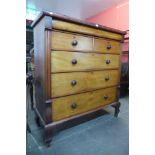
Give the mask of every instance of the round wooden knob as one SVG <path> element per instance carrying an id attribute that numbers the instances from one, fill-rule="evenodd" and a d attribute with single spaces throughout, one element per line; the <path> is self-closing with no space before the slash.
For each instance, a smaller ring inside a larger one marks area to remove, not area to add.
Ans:
<path id="1" fill-rule="evenodd" d="M 73 59 L 72 62 L 73 65 L 77 64 L 77 60 L 75 59 Z"/>
<path id="2" fill-rule="evenodd" d="M 77 105 L 76 103 L 73 103 L 70 105 L 71 109 L 76 109 Z"/>
<path id="3" fill-rule="evenodd" d="M 107 49 L 111 49 L 112 47 L 113 46 L 109 44 L 108 46 L 107 44 Z"/>
<path id="4" fill-rule="evenodd" d="M 110 64 L 110 60 L 106 60 L 106 64 Z"/>
<path id="5" fill-rule="evenodd" d="M 76 80 L 72 80 L 71 83 L 72 86 L 74 86 L 78 83 L 77 82 Z"/>
<path id="6" fill-rule="evenodd" d="M 107 94 L 106 96 L 105 94 L 104 99 L 107 100 L 108 98 Z"/>
<path id="7" fill-rule="evenodd" d="M 106 76 L 105 79 L 107 82 L 109 80 L 109 76 Z"/>
<path id="8" fill-rule="evenodd" d="M 72 46 L 76 46 L 78 43 L 78 41 L 77 40 L 73 40 L 72 42 Z"/>

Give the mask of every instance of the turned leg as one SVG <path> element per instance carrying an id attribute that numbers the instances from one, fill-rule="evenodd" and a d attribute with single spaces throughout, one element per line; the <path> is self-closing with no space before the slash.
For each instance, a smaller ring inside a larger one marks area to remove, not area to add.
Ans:
<path id="1" fill-rule="evenodd" d="M 114 116 L 117 117 L 118 117 L 118 115 L 120 111 L 120 106 L 121 106 L 120 102 L 118 102 L 114 105 L 111 106 L 115 108 L 115 111 Z"/>

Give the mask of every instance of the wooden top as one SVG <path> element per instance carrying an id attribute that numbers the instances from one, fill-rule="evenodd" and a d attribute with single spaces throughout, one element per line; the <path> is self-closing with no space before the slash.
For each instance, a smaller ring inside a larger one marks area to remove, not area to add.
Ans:
<path id="1" fill-rule="evenodd" d="M 67 21 L 73 23 L 82 25 L 98 29 L 102 30 L 106 30 L 107 31 L 116 33 L 125 35 L 126 33 L 125 31 L 121 31 L 116 29 L 111 28 L 97 24 L 88 22 L 78 19 L 77 19 L 63 15 L 58 14 L 51 12 L 47 12 L 43 11 L 45 12 L 41 12 L 36 19 L 36 21 L 35 19 L 31 26 L 34 27 L 35 27 L 36 24 L 45 16 L 50 16 L 55 19 L 59 19 L 65 21 Z"/>

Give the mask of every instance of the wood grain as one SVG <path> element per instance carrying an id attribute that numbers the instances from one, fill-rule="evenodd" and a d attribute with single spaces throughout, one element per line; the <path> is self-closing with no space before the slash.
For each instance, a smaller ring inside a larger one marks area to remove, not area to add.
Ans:
<path id="1" fill-rule="evenodd" d="M 111 32 L 110 32 L 103 30 L 96 29 L 89 27 L 80 25 L 73 23 L 71 23 L 64 21 L 54 19 L 53 22 L 52 28 L 61 30 L 73 32 L 87 34 L 95 36 L 103 37 L 113 39 L 122 41 L 121 40 L 123 39 L 123 35 Z"/>
<path id="2" fill-rule="evenodd" d="M 45 11 L 41 12 L 38 16 L 33 22 L 31 26 L 34 27 L 37 25 L 44 16 L 49 16 L 53 18 L 53 19 L 62 20 L 68 22 L 74 23 L 79 25 L 83 25 L 89 27 L 95 28 L 96 29 L 105 30 L 107 31 L 116 33 L 124 35 L 126 34 L 126 31 L 123 31 L 116 29 L 101 25 L 96 25 L 95 23 L 91 23 L 84 20 L 77 19 L 64 15 L 57 14 L 52 12 L 52 13 L 50 12 Z"/>
<path id="3" fill-rule="evenodd" d="M 84 72 L 80 72 L 64 73 L 52 74 L 52 84 L 51 89 L 52 91 L 51 96 L 54 97 L 58 97 L 67 95 L 72 94 L 78 93 L 86 91 L 90 91 L 96 89 L 103 88 L 116 85 L 118 84 L 118 74 L 119 74 L 118 70 L 108 70 L 104 71 L 100 71 Z M 74 79 L 76 81 L 76 85 L 72 85 L 71 83 Z M 109 78 L 109 80 L 105 79 L 108 78 Z"/>
<path id="4" fill-rule="evenodd" d="M 116 53 L 120 54 L 121 50 L 121 47 L 119 42 L 110 40 L 102 39 L 98 39 L 94 38 L 94 51 L 97 51 L 103 53 Z M 111 46 L 110 50 L 109 48 L 108 50 L 107 46 Z"/>
<path id="5" fill-rule="evenodd" d="M 35 71 L 34 69 L 35 81 L 34 83 L 35 87 L 35 95 L 36 107 L 40 115 L 45 122 L 48 120 L 46 120 L 45 111 L 46 107 L 45 105 L 45 101 L 49 99 L 50 95 L 51 94 L 48 86 L 50 86 L 51 85 L 47 82 L 50 82 L 50 69 L 51 71 L 49 64 L 50 66 L 50 49 L 47 47 L 50 47 L 49 43 L 50 41 L 50 31 L 45 31 L 45 27 L 51 27 L 52 19 L 51 17 L 45 16 L 35 27 L 33 31 L 34 31 L 34 59 Z"/>
<path id="6" fill-rule="evenodd" d="M 104 106 L 113 102 L 116 100 L 116 87 L 110 87 L 112 88 L 108 88 L 94 91 L 80 94 L 63 97 L 58 98 L 54 99 L 53 98 L 52 109 L 53 121 L 57 121 L 74 115 L 91 110 L 97 108 Z M 72 110 L 71 106 L 73 103 L 77 105 L 77 107 L 73 109 Z M 108 98 L 106 99 L 103 97 L 108 96 Z"/>
<path id="7" fill-rule="evenodd" d="M 86 36 L 72 34 L 61 32 L 52 31 L 52 36 L 51 49 L 60 50 L 64 50 L 81 51 L 92 51 L 93 49 L 93 38 L 91 37 L 84 37 Z M 72 43 L 73 41 L 77 41 L 77 45 L 73 46 Z"/>
<path id="8" fill-rule="evenodd" d="M 51 54 L 51 72 L 61 72 L 78 71 L 94 70 L 105 69 L 110 69 L 115 68 L 116 70 L 119 66 L 119 55 L 104 54 L 88 53 L 71 52 L 59 51 L 52 51 Z M 72 61 L 73 59 L 77 60 L 77 64 L 74 64 L 73 66 Z M 106 60 L 110 60 L 110 64 L 106 64 Z"/>
<path id="9" fill-rule="evenodd" d="M 50 142 L 54 132 L 59 128 L 68 126 L 64 122 L 69 122 L 74 125 L 73 121 L 77 121 L 77 118 L 83 118 L 80 116 L 92 117 L 88 115 L 97 109 L 101 109 L 106 106 L 111 105 L 117 102 L 119 98 L 119 94 L 118 87 L 120 75 L 119 72 L 121 70 L 120 65 L 120 43 L 123 41 L 125 32 L 94 24 L 64 16 L 59 15 L 52 13 L 43 12 L 33 24 L 34 28 L 34 46 L 35 80 L 35 95 L 36 105 L 35 109 L 37 116 L 44 126 L 44 138 L 47 143 Z M 71 85 L 71 80 L 76 80 L 76 85 Z M 109 77 L 109 81 L 104 80 L 105 76 Z M 76 39 L 77 44 L 71 45 Z M 106 49 L 109 44 L 113 47 Z M 110 59 L 109 64 L 105 62 Z M 72 64 L 72 60 L 74 60 L 74 64 Z"/>

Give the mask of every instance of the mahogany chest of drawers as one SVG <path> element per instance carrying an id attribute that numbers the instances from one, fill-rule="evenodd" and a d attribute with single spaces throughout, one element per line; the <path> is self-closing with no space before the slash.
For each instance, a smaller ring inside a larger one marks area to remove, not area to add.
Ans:
<path id="1" fill-rule="evenodd" d="M 37 121 L 44 126 L 44 139 L 46 143 L 49 143 L 55 131 L 65 127 L 67 123 L 71 123 L 78 118 L 88 116 L 92 113 L 108 105 L 113 105 L 115 108 L 115 115 L 118 115 L 120 103 L 118 101 L 120 74 L 120 57 L 121 49 L 120 42 L 122 42 L 124 37 L 124 32 L 99 25 L 85 22 L 80 20 L 73 19 L 68 17 L 48 12 L 42 12 L 39 16 L 33 23 L 32 25 L 34 29 L 34 48 L 35 78 L 35 96 L 36 104 L 35 109 L 37 116 Z"/>

